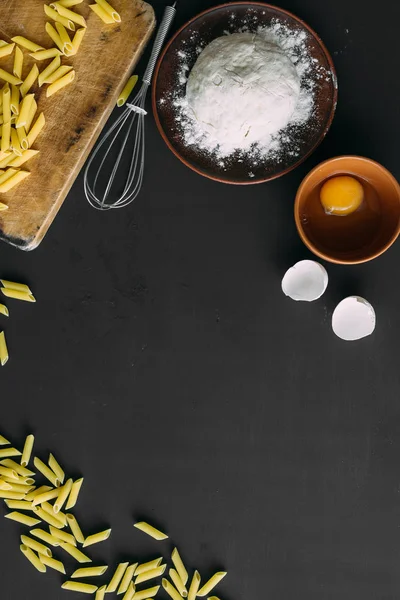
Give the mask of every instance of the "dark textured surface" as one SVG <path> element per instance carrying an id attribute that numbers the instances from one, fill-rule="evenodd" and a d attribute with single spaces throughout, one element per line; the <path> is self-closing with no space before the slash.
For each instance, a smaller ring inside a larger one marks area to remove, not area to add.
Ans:
<path id="1" fill-rule="evenodd" d="M 132 518 L 145 516 L 169 530 L 190 567 L 198 567 L 206 577 L 214 567 L 226 566 L 229 576 L 216 593 L 223 600 L 393 600 L 400 595 L 400 376 L 398 346 L 400 322 L 399 243 L 377 261 L 358 267 L 328 266 L 330 285 L 323 299 L 312 305 L 291 302 L 279 291 L 282 274 L 295 260 L 310 256 L 297 238 L 292 214 L 294 194 L 304 174 L 322 159 L 341 153 L 359 153 L 380 161 L 400 178 L 398 143 L 400 82 L 398 44 L 399 4 L 385 0 L 379 4 L 382 20 L 360 0 L 324 3 L 313 0 L 288 0 L 283 6 L 306 20 L 321 36 L 334 56 L 339 78 L 339 105 L 332 129 L 316 154 L 298 169 L 281 180 L 248 189 L 224 186 L 199 177 L 180 163 L 165 147 L 150 117 L 147 123 L 148 147 L 145 188 L 134 207 L 101 215 L 86 205 L 79 179 L 41 247 L 27 255 L 3 244 L 0 253 L 0 274 L 30 283 L 39 301 L 35 306 L 8 301 L 12 317 L 4 322 L 12 359 L 0 372 L 1 430 L 19 444 L 28 430 L 36 432 L 39 456 L 51 449 L 74 474 L 84 473 L 86 479 L 77 513 L 86 532 L 108 524 L 114 528 L 110 541 L 97 548 L 94 557 L 114 563 L 120 556 L 156 555 L 164 548 L 131 528 Z M 78 600 L 78 595 L 62 591 L 57 573 L 37 574 L 19 553 L 18 524 L 0 519 L 1 600 Z M 330 329 L 330 314 L 340 298 L 353 293 L 365 296 L 377 309 L 377 333 L 362 342 L 347 344 L 334 337 Z M 212 3 L 190 0 L 182 3 L 175 27 Z"/>

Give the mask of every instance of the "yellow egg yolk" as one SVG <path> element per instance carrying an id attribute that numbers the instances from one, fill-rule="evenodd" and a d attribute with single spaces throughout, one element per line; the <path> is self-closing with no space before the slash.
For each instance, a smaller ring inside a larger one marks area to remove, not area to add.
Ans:
<path id="1" fill-rule="evenodd" d="M 328 214 L 343 216 L 349 215 L 358 209 L 362 203 L 364 198 L 364 191 L 360 182 L 355 178 L 348 176 L 337 176 L 325 182 L 321 189 L 320 198 L 322 205 Z"/>

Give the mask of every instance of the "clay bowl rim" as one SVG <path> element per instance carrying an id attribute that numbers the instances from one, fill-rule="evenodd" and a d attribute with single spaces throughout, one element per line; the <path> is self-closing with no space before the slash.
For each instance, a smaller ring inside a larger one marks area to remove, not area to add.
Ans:
<path id="1" fill-rule="evenodd" d="M 277 6 L 268 3 L 258 2 L 253 2 L 246 0 L 242 2 L 238 1 L 221 4 L 202 11 L 193 17 L 182 26 L 179 29 L 168 42 L 164 48 L 156 64 L 152 89 L 152 105 L 153 113 L 158 130 L 167 146 L 180 161 L 196 173 L 207 178 L 221 183 L 241 186 L 262 184 L 284 176 L 296 168 L 312 155 L 325 138 L 332 124 L 336 109 L 338 96 L 337 75 L 333 60 L 330 53 L 319 35 L 304 21 L 289 11 Z M 306 29 L 317 41 L 325 55 L 332 73 L 332 80 L 337 83 L 333 85 L 333 95 L 329 118 L 325 126 L 318 139 L 310 150 L 295 163 L 289 167 L 278 173 L 256 181 L 232 181 L 204 172 L 185 159 L 174 147 L 171 143 L 163 128 L 158 114 L 156 92 L 159 74 L 160 69 L 165 56 L 173 43 L 180 34 L 198 19 L 211 12 L 225 8 L 230 8 L 241 5 L 256 6 L 274 10 L 282 13 L 292 18 Z"/>
<path id="2" fill-rule="evenodd" d="M 299 211 L 300 197 L 306 184 L 316 171 L 325 165 L 348 159 L 355 159 L 365 163 L 369 163 L 378 168 L 394 185 L 397 190 L 398 201 L 400 207 L 400 184 L 391 172 L 380 163 L 372 159 L 358 155 L 339 155 L 326 160 L 315 166 L 303 179 L 297 191 L 294 204 L 294 214 L 297 231 L 301 239 L 308 249 L 317 256 L 331 263 L 345 265 L 349 265 L 362 264 L 371 261 L 385 253 L 395 242 L 399 236 L 400 232 L 400 215 L 396 230 L 387 243 L 384 244 L 381 249 L 370 254 L 364 258 L 356 259 L 343 259 L 335 257 L 325 253 L 317 248 L 313 242 L 311 242 L 305 233 L 300 218 Z"/>

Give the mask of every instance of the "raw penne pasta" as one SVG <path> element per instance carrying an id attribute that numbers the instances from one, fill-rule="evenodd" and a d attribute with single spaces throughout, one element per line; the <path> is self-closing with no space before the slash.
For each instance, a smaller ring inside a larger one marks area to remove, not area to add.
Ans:
<path id="1" fill-rule="evenodd" d="M 4 332 L 3 330 L 1 333 L 0 331 L 0 362 L 1 366 L 4 366 L 7 362 L 9 358 L 9 355 Z"/>
<path id="2" fill-rule="evenodd" d="M 61 63 L 60 54 L 58 54 L 43 71 L 39 74 L 38 79 L 38 83 L 40 88 L 41 87 L 49 76 L 53 73 L 60 67 Z"/>
<path id="3" fill-rule="evenodd" d="M 0 458 L 3 459 L 9 457 L 21 456 L 21 452 L 15 448 L 11 447 L 10 448 L 4 449 L 0 449 Z"/>
<path id="4" fill-rule="evenodd" d="M 119 595 L 125 593 L 126 593 L 130 584 L 132 580 L 136 569 L 138 565 L 138 563 L 134 563 L 127 568 L 119 586 L 117 594 Z"/>
<path id="5" fill-rule="evenodd" d="M 128 80 L 118 99 L 117 104 L 118 107 L 122 107 L 126 102 L 137 83 L 138 79 L 138 75 L 132 75 Z"/>
<path id="6" fill-rule="evenodd" d="M 71 53 L 75 54 L 77 53 L 83 40 L 85 34 L 87 30 L 87 28 L 81 28 L 76 31 L 76 32 L 72 41 L 73 48 L 73 52 Z"/>
<path id="7" fill-rule="evenodd" d="M 34 435 L 30 434 L 26 438 L 22 454 L 21 461 L 21 466 L 26 467 L 29 463 L 31 456 L 33 448 L 34 442 Z"/>
<path id="8" fill-rule="evenodd" d="M 30 145 L 27 147 L 31 148 L 31 147 L 43 129 L 45 125 L 45 117 L 43 112 L 42 112 L 37 119 L 34 124 L 31 128 L 27 136 L 28 144 Z"/>
<path id="9" fill-rule="evenodd" d="M 35 482 L 36 481 L 32 478 L 26 477 L 19 477 L 19 475 L 17 480 L 8 477 L 4 477 L 2 478 L 12 484 L 18 484 L 30 486 L 34 486 Z"/>
<path id="10" fill-rule="evenodd" d="M 66 507 L 66 511 L 72 508 L 76 505 L 80 490 L 84 480 L 83 478 L 80 478 L 73 483 Z"/>
<path id="11" fill-rule="evenodd" d="M 51 49 L 42 50 L 30 54 L 31 57 L 38 61 L 47 60 L 61 55 L 61 50 L 57 48 L 49 48 Z"/>
<path id="12" fill-rule="evenodd" d="M 30 51 L 31 52 L 35 52 L 41 50 L 43 50 L 43 47 L 22 36 L 16 36 L 12 38 L 12 41 L 26 49 Z"/>
<path id="13" fill-rule="evenodd" d="M 212 596 L 207 599 L 209 600 L 220 600 L 219 598 L 215 596 Z"/>
<path id="14" fill-rule="evenodd" d="M 182 600 L 182 597 L 177 590 L 168 580 L 163 578 L 162 581 L 162 585 L 167 594 L 173 599 L 171 600 Z"/>
<path id="15" fill-rule="evenodd" d="M 114 24 L 115 22 L 111 15 L 97 4 L 91 4 L 93 5 L 89 5 L 89 7 L 104 23 L 109 24 Z"/>
<path id="16" fill-rule="evenodd" d="M 15 43 L 9 44 L 6 43 L 0 47 L 0 58 L 10 55 L 14 51 L 15 45 Z"/>
<path id="17" fill-rule="evenodd" d="M 39 495 L 43 493 L 52 489 L 50 486 L 42 486 L 26 495 L 26 500 L 28 501 L 32 501 Z"/>
<path id="18" fill-rule="evenodd" d="M 59 488 L 59 494 L 55 502 L 54 503 L 54 511 L 55 513 L 59 513 L 66 501 L 68 497 L 72 487 L 73 480 L 69 479 L 63 486 Z"/>
<path id="19" fill-rule="evenodd" d="M 29 527 L 32 527 L 40 523 L 40 520 L 23 514 L 16 511 L 15 511 L 5 515 L 5 518 L 19 522 Z"/>
<path id="20" fill-rule="evenodd" d="M 89 563 L 93 561 L 78 549 L 74 546 L 68 543 L 62 543 L 61 546 L 64 550 L 72 556 L 77 562 L 82 563 Z"/>
<path id="21" fill-rule="evenodd" d="M 37 111 L 37 104 L 35 98 L 33 98 L 29 107 L 29 112 L 24 126 L 27 132 L 29 132 L 32 123 Z"/>
<path id="22" fill-rule="evenodd" d="M 13 114 L 18 115 L 19 114 L 20 94 L 20 88 L 16 86 L 12 86 L 11 93 L 11 101 L 10 105 L 11 111 Z"/>
<path id="23" fill-rule="evenodd" d="M 72 67 L 67 65 L 63 65 L 59 67 L 49 75 L 43 81 L 43 83 L 50 84 L 54 83 L 55 82 L 68 73 L 72 71 Z"/>
<path id="24" fill-rule="evenodd" d="M 63 48 L 64 54 L 69 55 L 73 52 L 73 47 L 72 42 L 69 36 L 65 27 L 60 23 L 56 22 L 55 26 L 58 33 L 63 44 Z"/>
<path id="25" fill-rule="evenodd" d="M 16 169 L 9 168 L 1 175 L 0 176 L 0 184 L 2 184 L 5 182 L 14 175 L 17 171 Z M 3 289 L 5 288 L 0 288 Z"/>
<path id="26" fill-rule="evenodd" d="M 9 164 L 10 167 L 20 167 L 29 160 L 38 154 L 39 154 L 39 150 L 24 150 L 26 151 L 22 152 L 21 156 L 18 156 L 12 160 Z M 17 131 L 22 131 L 19 129 L 17 129 Z"/>
<path id="27" fill-rule="evenodd" d="M 60 480 L 54 472 L 42 461 L 39 458 L 35 457 L 34 460 L 34 464 L 35 468 L 39 471 L 52 483 L 54 487 L 59 487 L 60 485 Z M 4 289 L 3 292 L 4 294 Z"/>
<path id="28" fill-rule="evenodd" d="M 49 533 L 41 529 L 31 529 L 30 534 L 35 536 L 44 541 L 48 544 L 54 547 L 56 547 L 60 546 L 60 540 L 56 538 Z"/>
<path id="29" fill-rule="evenodd" d="M 20 85 L 22 82 L 20 78 L 15 76 L 8 72 L 3 69 L 0 69 L 0 79 L 13 85 Z"/>
<path id="30" fill-rule="evenodd" d="M 180 577 L 178 572 L 174 569 L 170 569 L 169 571 L 169 575 L 173 583 L 179 592 L 182 597 L 185 598 L 188 596 L 188 592 Z"/>
<path id="31" fill-rule="evenodd" d="M 95 0 L 97 4 L 111 16 L 115 22 L 121 22 L 121 18 L 117 11 L 105 0 Z"/>
<path id="32" fill-rule="evenodd" d="M 96 592 L 98 588 L 98 586 L 88 584 L 79 582 L 66 581 L 68 582 L 63 583 L 61 587 L 67 590 L 74 591 L 87 594 L 92 594 Z"/>
<path id="33" fill-rule="evenodd" d="M 160 588 L 160 586 L 154 586 L 156 587 L 149 588 L 144 590 L 136 591 L 133 597 L 134 599 L 135 600 L 144 600 L 152 598 L 157 595 L 158 592 Z"/>
<path id="34" fill-rule="evenodd" d="M 161 557 L 145 563 L 140 564 L 135 571 L 135 576 L 137 576 L 148 571 L 150 571 L 160 566 L 162 562 L 162 557 Z"/>
<path id="35" fill-rule="evenodd" d="M 65 575 L 66 573 L 65 568 L 62 562 L 57 560 L 56 559 L 41 555 L 40 559 L 42 563 L 59 572 Z"/>
<path id="36" fill-rule="evenodd" d="M 184 586 L 186 586 L 188 579 L 188 573 L 186 569 L 178 551 L 176 547 L 174 549 L 171 556 L 172 561 L 179 576 Z"/>
<path id="37" fill-rule="evenodd" d="M 4 123 L 8 123 L 11 119 L 11 92 L 9 84 L 7 83 L 3 88 L 2 92 L 3 108 L 3 115 Z"/>
<path id="38" fill-rule="evenodd" d="M 188 594 L 188 600 L 195 600 L 196 597 L 200 586 L 201 578 L 199 572 L 196 570 L 194 573 L 189 589 Z"/>
<path id="39" fill-rule="evenodd" d="M 9 207 L 3 203 L 1 201 L 0 203 L 0 212 L 7 210 Z"/>
<path id="40" fill-rule="evenodd" d="M 68 73 L 59 79 L 54 82 L 55 83 L 50 84 L 46 91 L 46 96 L 49 97 L 61 90 L 63 88 L 69 85 L 74 80 L 75 76 L 75 71 L 73 70 Z"/>
<path id="41" fill-rule="evenodd" d="M 17 476 L 17 480 L 20 476 L 23 477 L 28 477 L 36 475 L 34 472 L 10 459 L 5 459 L 1 461 L 1 465 L 16 472 Z M 9 288 L 10 282 L 1 279 L 2 285 L 3 283 L 4 288 Z"/>
<path id="42" fill-rule="evenodd" d="M 33 489 L 34 486 L 30 486 L 25 484 L 14 483 L 13 485 L 12 483 L 12 491 L 19 492 L 26 494 Z"/>
<path id="43" fill-rule="evenodd" d="M 7 166 L 9 166 L 11 162 L 12 162 L 17 158 L 15 154 L 14 153 L 10 151 L 10 152 L 5 153 L 6 155 L 4 159 L 0 161 L 0 168 L 3 169 Z M 1 175 L 4 175 L 5 173 L 6 172 L 2 171 Z"/>
<path id="44" fill-rule="evenodd" d="M 11 138 L 11 123 L 9 122 L 5 122 L 2 127 L 2 131 L 1 146 L 0 145 L 1 152 L 5 152 L 10 148 Z"/>
<path id="45" fill-rule="evenodd" d="M 96 593 L 95 600 L 104 600 L 105 595 L 107 586 L 105 585 L 104 585 L 98 589 Z"/>
<path id="46" fill-rule="evenodd" d="M 46 23 L 45 28 L 46 31 L 49 36 L 59 49 L 62 54 L 63 52 L 63 44 L 59 35 L 55 28 L 49 23 Z"/>
<path id="47" fill-rule="evenodd" d="M 68 8 L 75 6 L 82 3 L 84 1 L 82 0 L 58 0 L 58 4 Z M 55 3 L 51 4 L 49 5 L 53 8 L 56 9 Z"/>
<path id="48" fill-rule="evenodd" d="M 46 502 L 42 503 L 41 508 L 50 515 L 54 517 L 62 526 L 63 529 L 66 525 L 67 521 L 66 519 L 66 515 L 60 511 L 57 513 L 54 512 L 54 508 L 50 503 Z"/>
<path id="49" fill-rule="evenodd" d="M 85 540 L 84 536 L 80 527 L 74 515 L 71 514 L 67 514 L 67 523 L 69 526 L 75 538 L 78 543 L 83 544 Z"/>
<path id="50" fill-rule="evenodd" d="M 110 537 L 112 529 L 109 529 L 87 537 L 83 543 L 83 547 L 86 547 L 95 544 L 99 543 L 106 540 Z"/>
<path id="51" fill-rule="evenodd" d="M 24 500 L 5 500 L 5 504 L 6 504 L 8 508 L 16 510 L 27 510 L 31 511 L 33 510 L 32 503 Z"/>
<path id="52" fill-rule="evenodd" d="M 57 497 L 58 496 L 59 488 L 53 488 L 35 496 L 35 497 L 32 502 L 34 507 L 35 506 L 36 506 L 43 503 L 53 499 Z"/>
<path id="53" fill-rule="evenodd" d="M 8 483 L 5 481 L 0 479 L 0 490 L 12 490 L 12 486 Z"/>
<path id="54" fill-rule="evenodd" d="M 24 127 L 21 127 L 17 129 L 17 133 L 19 140 L 21 148 L 25 151 L 29 149 L 29 144 L 25 129 Z"/>
<path id="55" fill-rule="evenodd" d="M 150 570 L 138 575 L 135 580 L 135 585 L 138 585 L 149 580 L 162 576 L 164 573 L 166 568 L 166 564 L 165 564 L 155 569 Z"/>
<path id="56" fill-rule="evenodd" d="M 75 22 L 72 20 L 61 15 L 60 13 L 49 6 L 44 4 L 44 8 L 45 14 L 56 22 L 58 22 L 62 24 L 68 29 L 72 31 L 75 31 Z"/>
<path id="57" fill-rule="evenodd" d="M 20 91 L 22 98 L 24 98 L 33 86 L 39 75 L 39 70 L 36 64 L 34 64 L 31 70 L 26 78 L 20 87 Z"/>
<path id="58" fill-rule="evenodd" d="M 107 593 L 111 593 L 115 592 L 120 584 L 125 572 L 129 565 L 129 561 L 124 563 L 120 563 L 117 567 L 115 572 L 107 587 L 106 592 Z"/>
<path id="59" fill-rule="evenodd" d="M 34 296 L 26 293 L 4 288 L 1 288 L 1 292 L 6 296 L 13 299 L 30 302 L 36 302 Z M 5 182 L 1 182 L 0 191 L 7 191 L 4 186 L 5 186 L 13 179 L 17 178 L 18 182 L 30 174 L 30 172 L 20 171 L 11 174 L 11 177 L 8 177 Z M 23 172 L 22 179 L 20 179 L 21 175 Z M 15 181 L 11 187 L 16 184 Z M 9 171 L 13 171 L 13 169 L 9 169 Z M 11 189 L 10 187 L 7 189 Z M 24 174 L 27 173 L 27 175 Z M 16 177 L 19 176 L 19 178 Z"/>
<path id="60" fill-rule="evenodd" d="M 20 105 L 19 113 L 16 124 L 16 128 L 23 127 L 26 129 L 26 124 L 28 120 L 31 110 L 31 106 L 34 101 L 34 94 L 27 94 L 23 99 Z"/>
<path id="61" fill-rule="evenodd" d="M 5 445 L 10 445 L 10 443 L 5 437 L 0 435 L 0 446 Z"/>
<path id="62" fill-rule="evenodd" d="M 61 529 L 64 527 L 62 523 L 53 516 L 41 508 L 37 508 L 36 512 L 35 513 L 41 520 L 45 521 L 56 528 Z"/>
<path id="63" fill-rule="evenodd" d="M 56 2 L 55 4 L 57 13 L 66 20 L 71 21 L 76 24 L 80 25 L 80 27 L 86 27 L 86 21 L 83 16 Z"/>
<path id="64" fill-rule="evenodd" d="M 139 522 L 135 524 L 134 523 L 134 527 L 145 533 L 154 539 L 158 540 L 159 541 L 163 540 L 168 539 L 168 535 L 167 535 L 149 524 L 146 522 Z"/>
<path id="65" fill-rule="evenodd" d="M 0 490 L 0 498 L 4 499 L 21 500 L 25 499 L 25 494 L 21 493 L 19 493 L 7 490 Z"/>
<path id="66" fill-rule="evenodd" d="M 203 586 L 197 593 L 197 597 L 204 598 L 204 596 L 208 596 L 209 593 L 220 583 L 227 574 L 225 571 L 218 571 L 220 572 L 214 574 Z"/>
<path id="67" fill-rule="evenodd" d="M 52 453 L 50 453 L 48 462 L 49 466 L 54 473 L 55 473 L 61 484 L 63 484 L 65 479 L 65 473 L 64 471 Z"/>
<path id="68" fill-rule="evenodd" d="M 24 57 L 22 50 L 17 46 L 15 50 L 14 61 L 13 71 L 13 75 L 19 80 L 21 80 L 23 67 Z"/>
<path id="69" fill-rule="evenodd" d="M 23 535 L 20 537 L 22 544 L 41 554 L 43 554 L 51 558 L 52 557 L 52 553 L 50 549 L 39 542 L 27 536 Z"/>
<path id="70" fill-rule="evenodd" d="M 21 157 L 22 155 L 22 149 L 20 145 L 17 130 L 13 128 L 11 128 L 11 146 L 13 153 L 16 157 Z"/>
<path id="71" fill-rule="evenodd" d="M 129 585 L 127 590 L 122 600 L 132 600 L 135 594 L 135 586 L 133 582 L 132 581 Z"/>
<path id="72" fill-rule="evenodd" d="M 43 573 L 46 572 L 46 567 L 41 561 L 37 555 L 29 548 L 22 544 L 20 547 L 21 551 L 25 556 L 33 565 L 39 571 Z"/>
<path id="73" fill-rule="evenodd" d="M 19 478 L 17 473 L 15 470 L 1 466 L 0 467 L 0 476 L 3 477 L 7 477 L 16 481 L 18 481 Z"/>
<path id="74" fill-rule="evenodd" d="M 102 576 L 107 571 L 108 567 L 109 566 L 105 565 L 103 566 L 83 568 L 80 568 L 73 572 L 71 576 L 72 579 L 83 577 L 81 578 Z"/>
<path id="75" fill-rule="evenodd" d="M 77 544 L 75 539 L 74 536 L 52 526 L 50 526 L 50 534 L 55 538 L 60 540 L 60 542 L 67 543 L 71 545 L 76 546 Z"/>

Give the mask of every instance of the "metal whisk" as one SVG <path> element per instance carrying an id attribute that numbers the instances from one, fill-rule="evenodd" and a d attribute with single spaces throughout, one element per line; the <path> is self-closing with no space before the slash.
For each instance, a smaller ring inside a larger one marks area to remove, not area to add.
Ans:
<path id="1" fill-rule="evenodd" d="M 144 118 L 147 113 L 144 108 L 147 92 L 150 85 L 157 59 L 160 53 L 169 29 L 176 14 L 176 2 L 171 6 L 167 6 L 153 45 L 152 53 L 143 78 L 141 88 L 131 103 L 127 103 L 125 110 L 97 145 L 88 162 L 84 174 L 84 189 L 87 200 L 93 207 L 99 210 L 107 210 L 115 208 L 122 208 L 134 201 L 141 189 L 143 180 L 145 151 L 145 127 Z M 112 168 L 107 170 L 106 161 L 112 151 L 117 149 L 118 153 Z M 119 191 L 115 189 L 120 180 L 119 173 L 126 167 L 128 174 Z M 122 160 L 127 158 L 129 139 L 134 143 L 131 158 L 125 167 Z M 114 199 L 109 198 L 112 191 Z"/>

